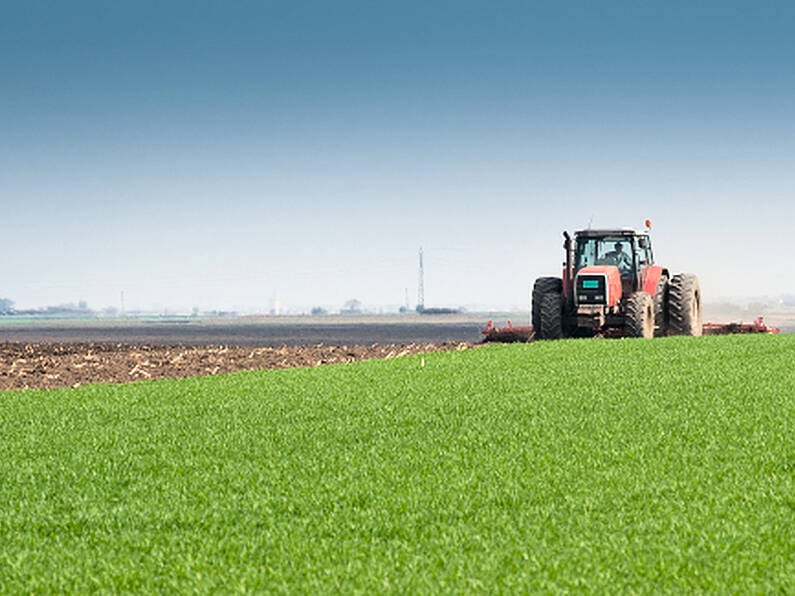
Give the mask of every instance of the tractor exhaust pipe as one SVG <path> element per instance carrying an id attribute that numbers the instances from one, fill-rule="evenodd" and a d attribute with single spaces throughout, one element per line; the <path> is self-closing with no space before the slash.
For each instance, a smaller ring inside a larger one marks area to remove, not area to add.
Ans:
<path id="1" fill-rule="evenodd" d="M 563 235 L 565 239 L 564 246 L 566 256 L 565 267 L 565 279 L 567 283 L 573 282 L 574 273 L 573 252 L 573 245 L 572 240 L 568 232 L 564 230 Z"/>
<path id="2" fill-rule="evenodd" d="M 573 303 L 574 258 L 574 252 L 572 240 L 568 232 L 564 230 L 563 235 L 565 239 L 564 243 L 564 247 L 566 258 L 564 265 L 565 269 L 564 271 L 563 288 L 564 299 L 570 307 Z"/>

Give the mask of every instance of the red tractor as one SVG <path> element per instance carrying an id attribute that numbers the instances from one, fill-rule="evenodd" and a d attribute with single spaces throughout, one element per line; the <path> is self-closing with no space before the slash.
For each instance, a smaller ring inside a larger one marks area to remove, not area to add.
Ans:
<path id="1" fill-rule="evenodd" d="M 697 276 L 690 274 L 670 275 L 667 269 L 654 263 L 648 228 L 643 231 L 623 229 L 577 231 L 573 239 L 564 231 L 566 257 L 562 279 L 555 277 L 543 277 L 536 280 L 532 293 L 532 324 L 537 339 L 552 339 L 613 334 L 648 338 L 669 335 L 702 335 L 701 294 Z"/>

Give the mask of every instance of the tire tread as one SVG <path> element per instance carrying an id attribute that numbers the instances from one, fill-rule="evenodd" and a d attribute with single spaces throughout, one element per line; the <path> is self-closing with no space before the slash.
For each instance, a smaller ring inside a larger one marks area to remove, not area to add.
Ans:
<path id="1" fill-rule="evenodd" d="M 631 295 L 626 304 L 625 321 L 625 335 L 629 337 L 644 338 L 649 338 L 654 336 L 654 309 L 652 297 L 645 292 L 636 292 Z M 647 327 L 649 315 L 652 319 L 650 327 Z"/>
<path id="2" fill-rule="evenodd" d="M 669 297 L 669 335 L 685 335 L 698 336 L 702 334 L 701 308 L 701 299 L 700 288 L 697 276 L 690 274 L 678 274 L 673 277 L 670 284 Z"/>

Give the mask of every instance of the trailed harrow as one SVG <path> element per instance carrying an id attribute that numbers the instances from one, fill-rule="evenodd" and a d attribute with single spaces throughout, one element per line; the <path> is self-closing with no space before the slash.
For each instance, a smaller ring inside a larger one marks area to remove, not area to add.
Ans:
<path id="1" fill-rule="evenodd" d="M 528 342 L 535 340 L 535 334 L 532 326 L 513 326 L 511 320 L 507 321 L 507 326 L 497 328 L 490 319 L 485 329 L 481 332 L 484 337 L 483 342 L 507 343 Z M 709 322 L 703 324 L 703 335 L 709 335 L 750 334 L 759 333 L 775 334 L 779 333 L 779 329 L 765 324 L 764 319 L 761 315 L 751 323 L 734 322 L 730 323 L 713 323 Z"/>
<path id="2" fill-rule="evenodd" d="M 753 323 L 746 323 L 736 322 L 724 324 L 710 323 L 710 322 L 703 324 L 703 334 L 708 335 L 744 334 L 757 333 L 765 333 L 774 334 L 779 333 L 779 329 L 775 327 L 770 327 L 765 324 L 763 316 L 759 316 Z"/>

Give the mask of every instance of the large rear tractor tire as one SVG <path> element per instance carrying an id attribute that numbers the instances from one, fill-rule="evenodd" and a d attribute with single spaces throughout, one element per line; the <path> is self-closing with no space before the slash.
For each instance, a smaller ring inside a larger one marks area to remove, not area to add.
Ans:
<path id="1" fill-rule="evenodd" d="M 702 312 L 700 287 L 697 276 L 690 274 L 680 274 L 673 277 L 670 284 L 669 297 L 669 335 L 679 335 L 702 336 Z"/>
<path id="2" fill-rule="evenodd" d="M 540 305 L 540 325 L 536 335 L 538 339 L 547 340 L 560 339 L 564 337 L 563 314 L 563 297 L 561 293 L 548 293 L 543 296 Z"/>
<path id="3" fill-rule="evenodd" d="M 636 292 L 630 296 L 627 302 L 625 318 L 625 335 L 629 337 L 642 338 L 650 338 L 654 337 L 655 327 L 655 315 L 654 302 L 651 296 L 645 292 Z"/>
<path id="4" fill-rule="evenodd" d="M 662 274 L 658 282 L 653 300 L 654 304 L 655 322 L 654 337 L 663 337 L 668 334 L 669 320 L 668 321 L 669 306 L 669 292 L 670 286 L 667 274 Z"/>
<path id="5" fill-rule="evenodd" d="M 532 291 L 531 304 L 531 323 L 537 335 L 541 325 L 541 307 L 543 296 L 550 294 L 562 294 L 562 279 L 554 277 L 541 277 L 536 280 Z"/>

